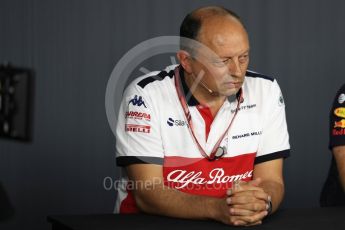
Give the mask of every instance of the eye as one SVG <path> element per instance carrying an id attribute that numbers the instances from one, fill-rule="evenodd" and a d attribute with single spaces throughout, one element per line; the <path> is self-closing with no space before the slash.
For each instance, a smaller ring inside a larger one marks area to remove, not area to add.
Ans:
<path id="1" fill-rule="evenodd" d="M 243 55 L 242 54 L 239 58 L 239 62 L 242 63 L 242 64 L 247 62 L 249 58 L 249 55 L 247 54 Z"/>
<path id="2" fill-rule="evenodd" d="M 230 60 L 230 58 L 228 58 L 221 61 L 225 64 L 228 64 Z"/>
<path id="3" fill-rule="evenodd" d="M 230 59 L 231 58 L 227 58 L 225 59 L 221 59 L 213 60 L 212 63 L 213 65 L 218 67 L 222 67 L 228 64 L 228 63 Z"/>

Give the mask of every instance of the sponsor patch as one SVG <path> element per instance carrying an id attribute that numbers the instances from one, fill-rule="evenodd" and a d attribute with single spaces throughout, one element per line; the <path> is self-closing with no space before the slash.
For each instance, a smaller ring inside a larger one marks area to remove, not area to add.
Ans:
<path id="1" fill-rule="evenodd" d="M 343 119 L 339 121 L 335 121 L 334 126 L 334 128 L 345 128 L 345 119 Z"/>
<path id="2" fill-rule="evenodd" d="M 345 107 L 338 107 L 340 108 L 336 108 L 334 111 L 334 114 L 339 117 L 345 118 Z"/>
<path id="3" fill-rule="evenodd" d="M 183 120 L 175 120 L 172 118 L 168 118 L 167 123 L 168 125 L 172 127 L 173 126 L 187 126 L 188 128 L 188 122 Z"/>
<path id="4" fill-rule="evenodd" d="M 247 110 L 252 109 L 256 107 L 256 104 L 252 104 L 250 105 L 244 105 L 240 106 L 239 111 L 243 110 Z M 237 110 L 235 109 L 233 109 L 232 108 L 231 113 L 233 113 Z"/>
<path id="5" fill-rule="evenodd" d="M 339 130 L 334 128 L 332 131 L 332 135 L 334 136 L 338 136 L 345 135 L 345 129 L 341 129 Z"/>
<path id="6" fill-rule="evenodd" d="M 178 189 L 191 188 L 196 187 L 201 185 L 222 184 L 240 180 L 251 179 L 252 177 L 253 170 L 249 170 L 245 172 L 239 174 L 231 175 L 226 175 L 224 168 L 216 168 L 209 172 L 209 175 L 204 176 L 202 171 L 194 171 L 180 170 L 180 169 L 172 171 L 167 175 L 167 182 L 172 185 L 171 187 Z"/>
<path id="7" fill-rule="evenodd" d="M 126 117 L 127 119 L 131 119 L 144 120 L 142 119 L 149 121 L 151 120 L 151 118 L 150 114 L 141 112 L 133 111 L 127 111 L 126 113 Z"/>
<path id="8" fill-rule="evenodd" d="M 282 94 L 281 92 L 278 100 L 278 104 L 279 106 L 283 106 L 285 103 L 284 104 L 284 99 Z"/>
<path id="9" fill-rule="evenodd" d="M 127 124 L 125 126 L 125 131 L 128 132 L 137 132 L 146 133 L 150 133 L 150 130 L 151 126 L 143 125 Z"/>
<path id="10" fill-rule="evenodd" d="M 344 103 L 345 99 L 345 94 L 343 93 L 339 95 L 338 99 L 338 103 L 340 104 Z"/>
<path id="11" fill-rule="evenodd" d="M 238 139 L 246 137 L 253 136 L 262 135 L 262 131 L 253 131 L 255 132 L 246 133 L 238 135 L 236 135 L 232 136 L 232 139 Z"/>
<path id="12" fill-rule="evenodd" d="M 132 98 L 129 102 L 129 104 L 131 104 L 135 106 L 138 106 L 139 107 L 143 105 L 146 109 L 147 108 L 145 103 L 142 97 L 142 96 L 135 95 L 134 98 Z"/>

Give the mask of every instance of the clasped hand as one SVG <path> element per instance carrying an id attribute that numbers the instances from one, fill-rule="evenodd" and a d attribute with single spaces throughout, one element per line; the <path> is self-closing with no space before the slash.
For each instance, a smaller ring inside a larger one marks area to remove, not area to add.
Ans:
<path id="1" fill-rule="evenodd" d="M 240 226 L 246 226 L 257 225 L 262 223 L 262 219 L 268 214 L 268 204 L 271 199 L 270 195 L 265 192 L 259 185 L 262 181 L 260 179 L 256 179 L 248 182 L 238 181 L 234 181 L 232 188 L 227 190 L 227 196 L 225 200 L 228 210 L 228 219 L 227 224 L 235 225 Z"/>

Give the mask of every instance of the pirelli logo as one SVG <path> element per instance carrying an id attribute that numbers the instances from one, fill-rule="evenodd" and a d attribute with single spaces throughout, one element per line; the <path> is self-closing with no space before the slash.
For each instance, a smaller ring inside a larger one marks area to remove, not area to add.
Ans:
<path id="1" fill-rule="evenodd" d="M 125 131 L 128 132 L 137 132 L 146 133 L 150 133 L 150 128 L 152 127 L 145 125 L 140 125 L 130 124 L 126 124 L 125 127 Z"/>

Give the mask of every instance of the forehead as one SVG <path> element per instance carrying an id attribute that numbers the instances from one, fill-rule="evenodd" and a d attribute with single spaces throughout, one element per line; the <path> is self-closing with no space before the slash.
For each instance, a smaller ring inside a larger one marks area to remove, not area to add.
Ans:
<path id="1" fill-rule="evenodd" d="M 198 36 L 198 40 L 218 55 L 221 56 L 232 56 L 240 54 L 249 50 L 249 43 L 247 33 L 241 23 L 236 19 L 229 16 L 223 16 L 221 17 L 216 17 L 204 20 Z"/>

